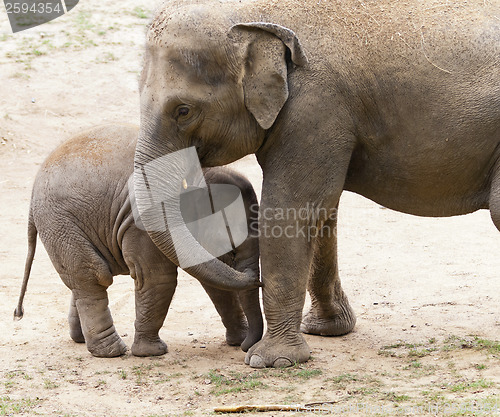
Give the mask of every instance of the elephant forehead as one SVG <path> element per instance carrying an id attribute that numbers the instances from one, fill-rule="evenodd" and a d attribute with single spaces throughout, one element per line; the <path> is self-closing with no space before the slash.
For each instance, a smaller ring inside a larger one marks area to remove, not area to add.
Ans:
<path id="1" fill-rule="evenodd" d="M 218 6 L 191 5 L 172 10 L 170 7 L 162 9 L 153 20 L 149 29 L 147 37 L 148 41 L 158 44 L 169 44 L 173 41 L 180 44 L 185 43 L 184 46 L 203 45 L 207 42 L 220 40 L 223 36 L 224 38 L 231 24 L 224 17 L 225 13 L 217 13 Z"/>
<path id="2" fill-rule="evenodd" d="M 201 33 L 193 32 L 180 34 L 166 29 L 160 43 L 157 39 L 148 38 L 146 61 L 149 60 L 155 70 L 162 68 L 170 78 L 187 77 L 194 76 L 194 81 L 198 80 L 214 86 L 226 80 L 227 76 L 237 71 L 237 67 L 231 46 L 225 41 L 226 35 L 222 41 L 208 38 Z"/>

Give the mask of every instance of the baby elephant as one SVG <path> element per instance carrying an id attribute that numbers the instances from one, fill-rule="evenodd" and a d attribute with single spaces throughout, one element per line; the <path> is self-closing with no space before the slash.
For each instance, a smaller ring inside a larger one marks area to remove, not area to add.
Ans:
<path id="1" fill-rule="evenodd" d="M 136 356 L 162 355 L 167 352 L 167 346 L 160 338 L 158 333 L 164 321 L 177 284 L 177 266 L 156 247 L 147 233 L 137 225 L 134 219 L 127 182 L 132 174 L 138 127 L 129 125 L 108 125 L 94 128 L 63 143 L 45 160 L 36 178 L 32 193 L 28 227 L 29 250 L 26 262 L 23 284 L 15 317 L 19 319 L 23 316 L 23 300 L 35 251 L 37 232 L 55 268 L 65 284 L 72 292 L 69 316 L 70 335 L 75 342 L 86 343 L 88 349 L 95 357 L 118 357 L 126 352 L 126 346 L 116 332 L 108 306 L 107 288 L 115 275 L 131 275 L 135 281 L 135 303 L 136 309 L 135 336 L 131 351 Z M 239 284 L 230 288 L 251 288 L 238 291 L 228 290 L 228 285 L 209 285 L 199 279 L 213 302 L 226 328 L 226 342 L 231 345 L 240 345 L 245 351 L 262 337 L 263 326 L 258 287 Z M 237 271 L 250 271 L 259 277 L 259 251 L 257 233 L 257 201 L 253 187 L 246 178 L 227 168 L 218 167 L 204 170 L 206 184 L 231 184 L 240 188 L 248 220 L 248 238 L 233 251 L 219 258 Z M 213 283 L 217 283 L 218 277 L 213 277 Z"/>

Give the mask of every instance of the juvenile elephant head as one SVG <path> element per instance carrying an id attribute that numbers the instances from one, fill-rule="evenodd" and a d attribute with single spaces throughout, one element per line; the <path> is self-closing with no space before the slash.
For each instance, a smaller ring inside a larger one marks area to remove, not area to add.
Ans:
<path id="1" fill-rule="evenodd" d="M 141 125 L 135 160 L 136 196 L 139 206 L 152 196 L 144 180 L 147 167 L 155 163 L 154 183 L 158 184 L 167 179 L 160 173 L 172 171 L 172 159 L 162 157 L 188 149 L 195 149 L 202 166 L 214 166 L 227 164 L 258 150 L 264 140 L 267 130 L 271 128 L 289 97 L 287 74 L 295 66 L 305 65 L 307 60 L 298 39 L 290 29 L 267 22 L 255 22 L 235 23 L 235 18 L 217 8 L 228 7 L 229 3 L 217 3 L 209 6 L 193 5 L 173 9 L 167 6 L 156 15 L 148 31 L 145 58 L 140 83 L 141 111 Z M 171 238 L 166 234 L 150 233 L 157 246 L 170 258 L 175 258 Z M 176 180 L 175 187 L 180 187 L 185 175 L 181 174 Z M 173 162 L 175 167 L 183 162 Z"/>

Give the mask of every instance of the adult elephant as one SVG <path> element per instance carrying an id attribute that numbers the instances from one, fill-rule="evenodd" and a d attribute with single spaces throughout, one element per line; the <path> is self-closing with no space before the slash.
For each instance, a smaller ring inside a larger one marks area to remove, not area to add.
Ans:
<path id="1" fill-rule="evenodd" d="M 194 145 L 203 166 L 223 165 L 255 152 L 264 175 L 261 204 L 260 241 L 264 307 L 268 328 L 264 338 L 247 353 L 246 362 L 255 367 L 289 365 L 309 359 L 310 351 L 300 331 L 323 335 L 342 335 L 352 330 L 356 319 L 340 284 L 336 257 L 335 212 L 342 190 L 351 190 L 395 210 L 422 216 L 452 216 L 489 208 L 495 225 L 500 229 L 500 9 L 498 1 L 447 2 L 426 0 L 394 1 L 245 0 L 238 2 L 199 1 L 174 1 L 160 9 L 147 32 L 146 54 L 140 86 L 141 100 L 141 130 L 135 157 L 137 199 L 144 202 L 148 197 L 147 187 L 140 186 L 145 166 L 162 156 Z M 168 240 L 154 236 L 155 242 L 167 255 L 173 250 Z M 311 293 L 311 310 L 302 318 L 306 289 Z M 305 209 L 308 216 L 294 215 Z"/>

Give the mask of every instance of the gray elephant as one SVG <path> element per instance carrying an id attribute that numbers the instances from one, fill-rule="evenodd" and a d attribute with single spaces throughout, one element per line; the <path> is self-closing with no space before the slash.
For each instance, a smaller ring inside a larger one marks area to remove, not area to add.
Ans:
<path id="1" fill-rule="evenodd" d="M 285 366 L 308 360 L 311 351 L 300 332 L 339 336 L 352 330 L 356 319 L 339 280 L 336 241 L 336 210 L 343 190 L 353 191 L 391 209 L 422 216 L 452 216 L 489 208 L 495 225 L 500 229 L 500 7 L 498 1 L 441 2 L 432 0 L 389 1 L 245 0 L 234 2 L 176 0 L 161 7 L 148 29 L 144 65 L 140 83 L 141 103 L 141 128 L 135 160 L 137 172 L 152 160 L 188 147 L 196 147 L 202 166 L 223 165 L 255 152 L 264 175 L 259 224 L 264 310 L 268 327 L 263 339 L 248 351 L 245 361 L 254 367 Z M 139 175 L 134 178 L 138 205 L 148 197 Z M 150 234 L 159 248 L 168 255 L 170 244 L 158 235 Z M 307 289 L 313 302 L 310 311 L 301 317 Z M 309 216 L 298 216 L 298 212 L 309 209 Z"/>
<path id="2" fill-rule="evenodd" d="M 131 275 L 135 281 L 135 296 L 136 314 L 134 343 L 131 348 L 132 354 L 139 356 L 161 355 L 167 352 L 167 347 L 158 334 L 165 318 L 177 284 L 177 267 L 174 260 L 165 257 L 135 220 L 129 196 L 128 181 L 133 171 L 133 158 L 139 128 L 131 125 L 107 125 L 93 128 L 70 139 L 53 151 L 43 164 L 35 180 L 32 194 L 28 228 L 29 248 L 21 294 L 15 317 L 23 317 L 23 301 L 34 256 L 38 233 L 55 268 L 72 294 L 69 316 L 70 334 L 75 342 L 86 342 L 88 350 L 95 356 L 112 357 L 124 354 L 127 348 L 115 330 L 108 306 L 107 287 L 112 284 L 114 275 Z M 255 282 L 238 279 L 231 281 L 226 278 L 203 273 L 203 267 L 198 265 L 197 276 L 213 302 L 226 328 L 226 342 L 231 345 L 240 345 L 245 351 L 262 337 L 263 323 L 259 301 L 259 289 L 255 287 Z M 251 270 L 255 277 L 259 277 L 259 250 L 253 222 L 257 222 L 257 200 L 252 186 L 248 180 L 233 170 L 224 167 L 204 170 L 204 176 L 210 188 L 214 184 L 230 184 L 239 188 L 245 207 L 248 223 L 248 236 L 242 244 L 220 258 L 238 271 Z"/>

